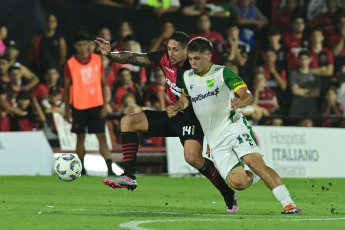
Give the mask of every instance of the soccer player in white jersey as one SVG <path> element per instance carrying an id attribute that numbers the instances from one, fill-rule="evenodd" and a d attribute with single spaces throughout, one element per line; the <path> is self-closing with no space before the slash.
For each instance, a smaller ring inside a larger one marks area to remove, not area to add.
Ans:
<path id="1" fill-rule="evenodd" d="M 253 98 L 246 85 L 241 78 L 228 67 L 216 65 L 210 62 L 212 55 L 213 48 L 210 41 L 201 37 L 193 38 L 187 45 L 188 58 L 192 69 L 185 72 L 183 78 L 183 91 L 184 95 L 180 98 L 177 104 L 167 107 L 167 112 L 169 117 L 175 116 L 177 112 L 186 108 L 192 105 L 196 115 L 201 124 L 203 130 L 207 141 L 210 147 L 211 154 L 216 166 L 224 179 L 234 188 L 238 190 L 242 190 L 257 182 L 260 177 L 264 182 L 284 208 L 283 214 L 302 214 L 301 210 L 293 201 L 290 196 L 289 192 L 283 183 L 279 175 L 271 168 L 266 165 L 262 157 L 260 148 L 251 127 L 247 123 L 246 118 L 236 109 L 246 106 L 252 102 Z M 243 161 L 250 169 L 250 171 L 243 168 Z"/>

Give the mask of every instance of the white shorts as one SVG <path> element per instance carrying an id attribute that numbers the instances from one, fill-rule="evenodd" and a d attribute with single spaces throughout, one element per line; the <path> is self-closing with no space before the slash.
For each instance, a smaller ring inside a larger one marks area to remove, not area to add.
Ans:
<path id="1" fill-rule="evenodd" d="M 217 168 L 224 180 L 225 180 L 228 174 L 233 168 L 237 164 L 241 161 L 243 156 L 253 153 L 260 153 L 261 155 L 261 150 L 255 137 L 251 127 L 247 123 L 246 119 L 244 118 L 239 119 L 232 124 L 230 128 L 224 136 L 221 142 L 214 148 L 210 150 L 213 160 Z"/>

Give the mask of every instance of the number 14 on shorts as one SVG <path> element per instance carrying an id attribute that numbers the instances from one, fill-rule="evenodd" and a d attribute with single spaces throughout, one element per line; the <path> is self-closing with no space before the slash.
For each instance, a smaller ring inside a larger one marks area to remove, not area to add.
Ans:
<path id="1" fill-rule="evenodd" d="M 194 125 L 190 126 L 183 126 L 183 130 L 182 135 L 183 136 L 187 135 L 185 134 L 190 135 L 194 135 L 195 127 Z"/>

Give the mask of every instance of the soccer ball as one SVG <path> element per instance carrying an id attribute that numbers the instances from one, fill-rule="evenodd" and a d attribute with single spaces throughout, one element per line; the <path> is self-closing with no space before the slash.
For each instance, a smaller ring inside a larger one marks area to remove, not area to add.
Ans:
<path id="1" fill-rule="evenodd" d="M 69 182 L 74 180 L 80 177 L 82 169 L 82 164 L 79 158 L 76 156 L 72 154 L 63 154 L 56 159 L 54 166 L 54 172 L 58 178 L 64 181 Z"/>

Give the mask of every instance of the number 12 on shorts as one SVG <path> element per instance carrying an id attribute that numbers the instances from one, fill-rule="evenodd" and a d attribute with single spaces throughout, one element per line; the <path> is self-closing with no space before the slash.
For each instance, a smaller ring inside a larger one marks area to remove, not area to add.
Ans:
<path id="1" fill-rule="evenodd" d="M 183 126 L 183 131 L 182 135 L 185 136 L 187 132 L 187 135 L 194 135 L 195 126 L 194 125 L 192 126 Z"/>
<path id="2" fill-rule="evenodd" d="M 253 146 L 253 141 L 250 135 L 246 133 L 242 133 L 244 134 L 240 135 L 236 138 L 239 142 L 239 144 L 242 144 L 244 142 L 245 139 L 245 141 L 249 142 L 250 145 Z M 244 140 L 243 139 L 244 137 Z"/>

